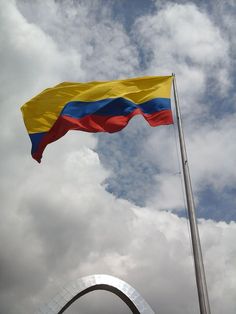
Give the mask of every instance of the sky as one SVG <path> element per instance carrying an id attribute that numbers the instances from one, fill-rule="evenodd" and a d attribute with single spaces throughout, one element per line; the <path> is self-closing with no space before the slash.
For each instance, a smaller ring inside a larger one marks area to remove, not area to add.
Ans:
<path id="1" fill-rule="evenodd" d="M 236 307 L 236 187 L 236 95 L 235 91 L 236 5 L 234 0 L 223 1 L 217 0 L 200 1 L 108 0 L 0 0 L 0 9 L 1 107 L 1 176 L 0 187 L 1 209 L 0 232 L 0 314 L 34 313 L 64 288 L 83 276 L 103 273 L 117 277 L 127 282 L 140 293 L 157 314 L 192 314 L 199 313 L 188 222 L 183 191 L 176 124 L 150 128 L 141 116 L 134 117 L 123 131 L 112 134 L 93 134 L 73 131 L 47 147 L 41 165 L 32 159 L 30 153 L 30 143 L 19 107 L 44 89 L 65 81 L 84 82 L 94 80 L 107 80 L 149 75 L 165 75 L 176 74 L 177 84 L 198 220 L 211 309 L 214 314 L 234 314 Z M 84 296 L 70 307 L 66 313 L 103 314 L 131 313 L 129 309 L 118 297 L 103 291 L 97 291 Z"/>

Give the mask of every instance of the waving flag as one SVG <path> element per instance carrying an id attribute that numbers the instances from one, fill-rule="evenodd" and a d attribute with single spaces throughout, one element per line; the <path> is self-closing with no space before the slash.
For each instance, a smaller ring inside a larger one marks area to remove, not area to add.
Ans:
<path id="1" fill-rule="evenodd" d="M 151 126 L 155 126 L 169 124 L 173 124 L 170 99 L 172 76 L 165 76 L 161 77 L 146 77 L 100 82 L 77 83 L 69 82 L 65 82 L 45 90 L 22 106 L 21 108 L 25 124 L 32 143 L 32 157 L 40 163 L 43 151 L 48 144 L 58 139 L 64 135 L 70 130 L 79 130 L 89 132 L 107 132 L 111 133 L 119 131 L 125 127 L 134 115 L 141 114 Z"/>

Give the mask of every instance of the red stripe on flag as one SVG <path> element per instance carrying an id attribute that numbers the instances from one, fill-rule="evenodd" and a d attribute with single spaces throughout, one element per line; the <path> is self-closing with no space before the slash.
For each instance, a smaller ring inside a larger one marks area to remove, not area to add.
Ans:
<path id="1" fill-rule="evenodd" d="M 110 116 L 90 115 L 79 119 L 66 116 L 60 116 L 49 132 L 44 135 L 39 144 L 36 152 L 34 152 L 31 156 L 39 162 L 41 161 L 42 155 L 44 150 L 48 144 L 57 140 L 66 134 L 70 130 L 77 130 L 89 132 L 107 132 L 112 133 L 117 132 L 123 129 L 128 123 L 130 119 L 134 116 L 141 113 L 151 126 L 165 125 L 174 123 L 173 122 L 172 114 L 171 110 L 165 110 L 151 114 L 143 114 L 139 109 L 133 110 L 133 112 L 126 116 Z"/>

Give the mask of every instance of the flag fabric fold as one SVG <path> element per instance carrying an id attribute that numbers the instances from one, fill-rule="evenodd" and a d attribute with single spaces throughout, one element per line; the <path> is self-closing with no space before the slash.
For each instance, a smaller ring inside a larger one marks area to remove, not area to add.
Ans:
<path id="1" fill-rule="evenodd" d="M 22 106 L 21 108 L 26 128 L 29 134 L 32 144 L 32 148 L 31 153 L 33 158 L 40 162 L 45 148 L 48 144 L 58 139 L 64 135 L 70 130 L 79 130 L 89 132 L 107 132 L 111 133 L 119 131 L 123 129 L 134 115 L 141 114 L 151 126 L 166 125 L 173 123 L 170 98 L 171 90 L 172 76 L 156 76 L 154 77 L 146 77 L 100 82 L 77 83 L 69 82 L 65 82 L 45 90 Z"/>

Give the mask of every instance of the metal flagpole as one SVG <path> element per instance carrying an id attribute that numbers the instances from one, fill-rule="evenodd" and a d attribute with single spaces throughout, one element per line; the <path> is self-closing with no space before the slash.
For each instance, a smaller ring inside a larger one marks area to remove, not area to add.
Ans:
<path id="1" fill-rule="evenodd" d="M 184 137 L 182 126 L 181 118 L 181 114 L 179 106 L 177 91 L 175 74 L 171 74 L 173 75 L 173 84 L 175 105 L 176 111 L 178 131 L 180 146 L 182 166 L 183 171 L 184 183 L 187 205 L 189 219 L 190 223 L 190 227 L 192 244 L 194 260 L 195 272 L 197 287 L 199 303 L 200 311 L 201 314 L 210 314 L 210 308 L 206 281 L 203 261 L 200 240 L 195 211 L 195 206 L 194 202 L 192 189 L 189 169 L 187 156 Z"/>

